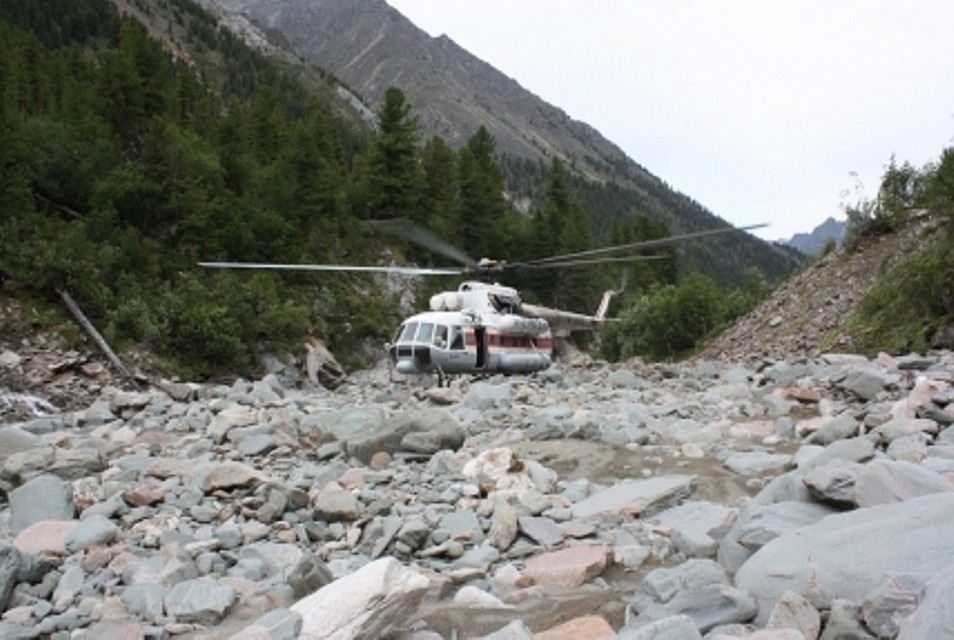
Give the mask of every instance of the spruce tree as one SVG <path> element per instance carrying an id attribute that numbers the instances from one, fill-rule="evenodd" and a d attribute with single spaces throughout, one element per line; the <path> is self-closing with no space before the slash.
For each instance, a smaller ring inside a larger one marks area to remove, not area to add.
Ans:
<path id="1" fill-rule="evenodd" d="M 466 251 L 476 258 L 499 258 L 506 255 L 508 245 L 505 219 L 507 204 L 504 195 L 504 183 L 502 173 L 496 161 L 496 141 L 482 125 L 458 154 L 460 218 L 460 241 Z"/>
<path id="2" fill-rule="evenodd" d="M 384 103 L 377 113 L 379 130 L 370 150 L 365 179 L 365 216 L 372 219 L 406 219 L 422 223 L 421 195 L 423 186 L 423 177 L 418 146 L 419 140 L 419 131 L 416 118 L 411 115 L 411 107 L 400 88 L 392 87 L 386 91 Z"/>

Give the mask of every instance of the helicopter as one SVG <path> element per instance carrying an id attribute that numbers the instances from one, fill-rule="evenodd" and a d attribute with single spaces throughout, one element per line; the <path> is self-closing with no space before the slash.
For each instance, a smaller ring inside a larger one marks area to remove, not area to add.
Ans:
<path id="1" fill-rule="evenodd" d="M 404 276 L 422 276 L 475 274 L 478 279 L 464 280 L 455 291 L 445 291 L 431 296 L 429 309 L 406 318 L 400 325 L 386 349 L 390 363 L 397 372 L 405 375 L 436 374 L 441 387 L 452 375 L 528 374 L 544 370 L 552 365 L 555 340 L 574 331 L 597 331 L 608 322 L 607 313 L 612 298 L 621 293 L 626 285 L 605 291 L 596 311 L 590 315 L 525 303 L 516 289 L 491 281 L 503 271 L 519 269 L 553 269 L 595 264 L 665 258 L 661 256 L 637 254 L 633 252 L 730 232 L 741 232 L 766 226 L 762 224 L 739 227 L 727 227 L 514 263 L 485 258 L 476 260 L 428 231 L 406 220 L 370 221 L 373 227 L 429 249 L 459 263 L 459 267 L 420 268 L 416 267 L 319 264 L 283 264 L 228 262 L 200 262 L 204 268 L 295 270 L 386 273 Z"/>

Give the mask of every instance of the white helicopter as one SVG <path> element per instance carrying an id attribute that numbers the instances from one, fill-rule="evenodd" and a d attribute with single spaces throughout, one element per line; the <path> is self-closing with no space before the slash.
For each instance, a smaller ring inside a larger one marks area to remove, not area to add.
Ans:
<path id="1" fill-rule="evenodd" d="M 374 227 L 430 249 L 460 263 L 462 267 L 434 268 L 308 264 L 285 264 L 218 262 L 201 262 L 199 266 L 211 268 L 375 272 L 408 276 L 477 274 L 481 279 L 462 282 L 456 291 L 446 291 L 432 296 L 429 310 L 406 318 L 387 347 L 388 356 L 396 371 L 404 375 L 437 374 L 440 387 L 451 374 L 527 374 L 547 369 L 553 362 L 554 338 L 568 335 L 572 331 L 598 331 L 607 321 L 607 311 L 612 298 L 622 292 L 622 288 L 606 291 L 593 316 L 524 303 L 515 288 L 485 281 L 492 275 L 508 269 L 552 269 L 600 263 L 658 259 L 664 256 L 640 255 L 633 252 L 724 233 L 745 231 L 766 226 L 729 227 L 603 248 L 523 262 L 511 263 L 486 259 L 477 261 L 425 230 L 406 220 L 371 222 Z"/>

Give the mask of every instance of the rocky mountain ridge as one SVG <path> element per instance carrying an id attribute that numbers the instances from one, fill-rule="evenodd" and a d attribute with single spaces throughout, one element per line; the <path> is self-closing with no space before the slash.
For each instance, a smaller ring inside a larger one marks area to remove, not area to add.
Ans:
<path id="1" fill-rule="evenodd" d="M 444 35 L 433 39 L 383 0 L 298 0 L 275 2 L 268 0 L 203 0 L 202 4 L 222 16 L 231 24 L 257 25 L 261 33 L 278 41 L 306 60 L 328 70 L 371 105 L 382 104 L 385 91 L 391 86 L 399 86 L 410 99 L 424 135 L 440 135 L 454 148 L 460 147 L 482 125 L 495 137 L 499 150 L 514 156 L 547 160 L 555 156 L 593 180 L 657 180 L 591 127 L 570 117 L 564 112 L 533 95 L 513 80 L 474 56 Z"/>
<path id="2" fill-rule="evenodd" d="M 728 223 L 658 178 L 588 124 L 570 118 L 563 110 L 544 101 L 498 70 L 460 47 L 445 35 L 434 39 L 382 0 L 203 0 L 201 4 L 219 16 L 221 23 L 259 47 L 264 37 L 340 81 L 340 93 L 350 101 L 356 96 L 373 109 L 382 104 L 385 91 L 393 85 L 403 90 L 424 138 L 439 135 L 454 149 L 461 148 L 482 125 L 494 138 L 498 153 L 545 166 L 559 157 L 570 172 L 603 190 L 587 210 L 606 232 L 615 220 L 630 220 L 639 213 L 666 224 L 673 234 L 725 227 Z M 749 234 L 733 234 L 687 245 L 689 261 L 725 282 L 737 281 L 748 266 L 757 265 L 770 277 L 791 272 L 801 260 Z M 529 211 L 535 194 L 510 194 L 521 210 Z"/>
<path id="3" fill-rule="evenodd" d="M 817 256 L 831 241 L 836 247 L 840 246 L 844 238 L 847 225 L 843 222 L 838 221 L 830 217 L 810 232 L 796 234 L 787 240 L 779 241 L 798 250 L 808 256 Z"/>

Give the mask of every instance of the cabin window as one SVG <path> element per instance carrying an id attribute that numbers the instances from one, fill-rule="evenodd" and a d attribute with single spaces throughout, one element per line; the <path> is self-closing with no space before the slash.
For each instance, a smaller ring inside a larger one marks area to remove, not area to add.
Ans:
<path id="1" fill-rule="evenodd" d="M 450 343 L 450 349 L 455 350 L 464 350 L 464 337 L 461 328 L 456 326 L 451 326 L 450 331 L 451 338 Z"/>
<path id="2" fill-rule="evenodd" d="M 404 324 L 397 342 L 412 342 L 417 329 L 417 323 L 413 322 Z"/>
<path id="3" fill-rule="evenodd" d="M 433 339 L 433 344 L 439 348 L 446 348 L 448 344 L 447 337 L 448 339 L 448 327 L 444 325 L 437 325 L 436 328 Z"/>
<path id="4" fill-rule="evenodd" d="M 420 323 L 416 339 L 417 342 L 426 344 L 430 343 L 434 332 L 434 324 L 430 323 Z"/>

